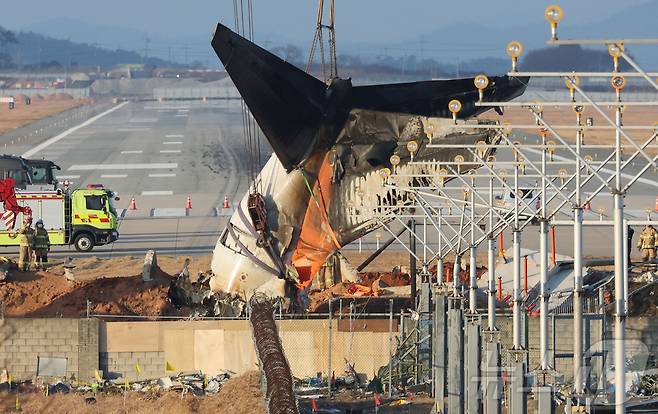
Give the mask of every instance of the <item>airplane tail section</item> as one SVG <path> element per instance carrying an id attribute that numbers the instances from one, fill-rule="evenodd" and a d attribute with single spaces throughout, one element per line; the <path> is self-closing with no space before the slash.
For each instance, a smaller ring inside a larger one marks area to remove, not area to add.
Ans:
<path id="1" fill-rule="evenodd" d="M 326 86 L 323 82 L 290 64 L 232 31 L 222 24 L 218 24 L 212 42 L 212 46 L 273 149 L 275 153 L 286 169 L 290 170 L 304 159 L 313 147 L 323 118 Z"/>

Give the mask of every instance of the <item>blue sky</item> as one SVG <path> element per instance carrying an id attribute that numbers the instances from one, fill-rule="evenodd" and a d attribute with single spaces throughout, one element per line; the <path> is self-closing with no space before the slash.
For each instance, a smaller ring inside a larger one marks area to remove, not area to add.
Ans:
<path id="1" fill-rule="evenodd" d="M 435 28 L 457 23 L 477 22 L 488 26 L 505 27 L 526 22 L 544 23 L 542 15 L 545 7 L 551 3 L 534 0 L 466 0 L 458 1 L 436 0 L 336 0 L 336 7 L 338 36 L 359 42 L 386 41 L 396 38 L 414 37 Z M 53 18 L 66 17 L 82 20 L 92 24 L 123 27 L 161 35 L 181 36 L 209 33 L 215 22 L 219 20 L 231 23 L 233 18 L 233 0 L 112 0 L 108 1 L 70 0 L 31 0 L 27 1 L 4 1 L 0 18 L 0 24 L 15 29 L 30 27 Z M 283 33 L 294 38 L 311 36 L 317 0 L 253 0 L 256 29 L 258 33 Z M 646 4 L 648 0 L 572 0 L 554 2 L 563 6 L 566 11 L 566 22 L 580 22 L 585 23 L 604 19 L 625 8 L 633 5 Z"/>

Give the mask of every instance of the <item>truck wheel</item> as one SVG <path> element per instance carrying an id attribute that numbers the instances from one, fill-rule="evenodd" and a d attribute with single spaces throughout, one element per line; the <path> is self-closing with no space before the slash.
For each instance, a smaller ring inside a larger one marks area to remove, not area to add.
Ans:
<path id="1" fill-rule="evenodd" d="M 75 238 L 74 245 L 77 251 L 82 252 L 88 252 L 92 250 L 94 246 L 94 241 L 92 236 L 86 233 L 82 233 Z"/>

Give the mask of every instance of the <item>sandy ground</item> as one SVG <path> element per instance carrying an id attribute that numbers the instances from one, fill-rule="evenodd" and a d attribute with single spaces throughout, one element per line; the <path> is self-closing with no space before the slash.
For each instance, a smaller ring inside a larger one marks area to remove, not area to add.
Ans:
<path id="1" fill-rule="evenodd" d="M 161 270 L 155 275 L 152 282 L 144 283 L 141 279 L 143 264 L 143 258 L 127 256 L 122 258 L 104 259 L 94 257 L 74 260 L 75 267 L 74 272 L 77 282 L 73 283 L 65 280 L 62 263 L 56 264 L 46 272 L 24 272 L 12 271 L 9 281 L 0 282 L 0 302 L 4 302 L 4 311 L 6 316 L 42 316 L 77 317 L 86 315 L 86 301 L 91 300 L 91 313 L 98 314 L 148 315 L 185 315 L 185 310 L 177 311 L 166 299 L 170 281 L 182 270 L 185 257 L 158 257 L 158 264 Z M 194 257 L 190 266 L 190 274 L 194 275 L 199 271 L 207 270 L 210 265 L 210 256 Z"/>
<path id="2" fill-rule="evenodd" d="M 182 269 L 186 257 L 158 256 L 157 260 L 160 270 L 153 276 L 153 281 L 144 283 L 142 279 L 143 257 L 126 256 L 115 258 L 87 257 L 73 260 L 76 282 L 68 282 L 64 276 L 63 261 L 54 262 L 48 271 L 38 271 L 20 272 L 12 269 L 9 279 L 0 283 L 0 301 L 3 305 L 5 315 L 15 317 L 80 317 L 86 315 L 87 308 L 86 304 L 89 299 L 91 314 L 100 315 L 187 316 L 191 313 L 189 309 L 176 309 L 167 299 L 169 285 Z M 408 267 L 408 256 L 401 252 L 391 252 L 380 257 L 367 268 L 359 283 L 378 290 L 377 280 L 382 276 L 383 286 L 400 286 L 409 284 L 406 273 L 395 278 L 390 273 L 394 266 L 404 266 L 403 273 Z M 210 269 L 211 255 L 191 257 L 190 276 Z M 347 285 L 340 284 L 327 291 L 315 293 L 315 302 L 321 302 L 331 297 L 348 295 Z M 358 264 L 367 255 L 355 252 L 347 255 L 353 264 Z"/>
<path id="3" fill-rule="evenodd" d="M 31 105 L 25 105 L 24 98 L 16 98 L 16 104 L 15 109 L 9 111 L 8 104 L 0 104 L 0 134 L 26 125 L 34 121 L 45 118 L 70 109 L 81 106 L 89 101 L 82 99 L 74 99 L 67 95 L 65 96 L 52 96 L 45 99 L 36 97 L 32 99 Z"/>
<path id="4" fill-rule="evenodd" d="M 105 393 L 89 394 L 82 394 L 74 393 L 45 396 L 41 390 L 19 390 L 19 394 L 13 393 L 0 393 L 0 412 L 15 412 L 17 395 L 22 413 L 39 413 L 62 414 L 67 413 L 86 414 L 107 413 L 117 414 L 121 413 L 142 414 L 226 413 L 259 414 L 265 412 L 259 382 L 259 374 L 256 370 L 232 379 L 223 386 L 218 394 L 199 397 L 194 396 L 189 393 L 182 395 L 178 392 L 172 391 L 166 392 L 146 393 L 129 391 L 125 396 L 122 392 L 115 394 Z M 94 397 L 94 403 L 85 402 L 90 397 Z"/>

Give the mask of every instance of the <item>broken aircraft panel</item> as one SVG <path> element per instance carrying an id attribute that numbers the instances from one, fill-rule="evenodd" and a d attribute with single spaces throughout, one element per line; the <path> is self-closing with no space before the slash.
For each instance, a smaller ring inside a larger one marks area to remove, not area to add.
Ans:
<path id="1" fill-rule="evenodd" d="M 267 243 L 263 242 L 250 219 L 247 208 L 248 194 L 242 200 L 218 241 L 213 255 L 211 289 L 236 294 L 247 300 L 256 292 L 295 300 L 298 293 L 310 285 L 312 279 L 332 253 L 377 228 L 376 211 L 382 204 L 394 208 L 410 203 L 408 196 L 385 187 L 379 173 L 382 168 L 391 168 L 390 159 L 395 153 L 402 160 L 397 169 L 436 177 L 438 172 L 418 164 L 407 164 L 411 157 L 405 145 L 412 140 L 419 144 L 413 160 L 451 161 L 460 154 L 468 161 L 475 161 L 470 153 L 464 148 L 447 149 L 427 148 L 427 137 L 431 135 L 435 141 L 472 146 L 479 141 L 493 143 L 497 138 L 495 129 L 468 128 L 475 124 L 487 124 L 486 120 L 466 120 L 491 108 L 474 106 L 479 97 L 472 78 L 353 87 L 349 79 L 333 79 L 328 85 L 286 62 L 219 24 L 212 41 L 213 47 L 275 152 L 258 176 L 267 214 Z M 529 79 L 503 76 L 492 78 L 484 94 L 484 100 L 506 101 L 522 95 Z M 451 99 L 459 99 L 463 106 L 456 129 L 446 106 Z"/>

